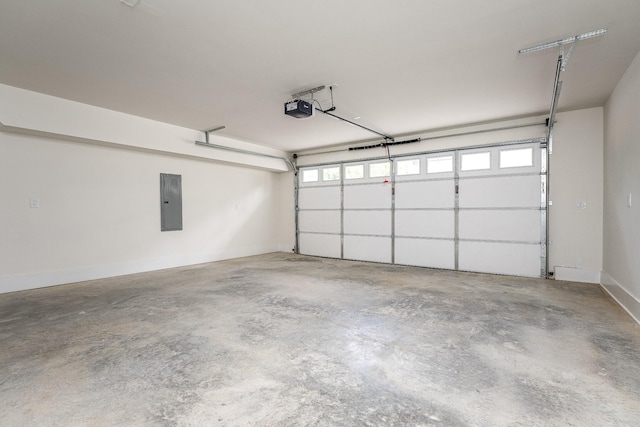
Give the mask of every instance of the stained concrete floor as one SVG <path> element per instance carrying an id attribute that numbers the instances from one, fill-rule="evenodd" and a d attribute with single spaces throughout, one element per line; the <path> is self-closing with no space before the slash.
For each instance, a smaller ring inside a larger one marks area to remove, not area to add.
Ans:
<path id="1" fill-rule="evenodd" d="M 0 295 L 0 424 L 4 426 L 113 426 L 117 425 L 240 426 L 561 426 L 640 426 L 640 327 L 595 285 L 464 273 L 324 259 L 280 253 L 22 292 Z"/>

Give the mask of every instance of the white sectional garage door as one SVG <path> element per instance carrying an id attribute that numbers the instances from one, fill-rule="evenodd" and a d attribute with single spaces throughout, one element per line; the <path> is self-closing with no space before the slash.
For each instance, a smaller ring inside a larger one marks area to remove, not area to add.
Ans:
<path id="1" fill-rule="evenodd" d="M 313 169 L 302 170 L 299 172 L 300 188 L 298 192 L 298 206 L 303 208 L 298 210 L 298 222 L 299 252 L 304 254 L 335 258 L 342 258 L 342 204 L 341 200 L 342 194 L 341 181 L 338 174 L 336 179 L 335 169 L 340 170 L 339 165 L 325 169 L 322 177 L 323 170 Z"/>
<path id="2" fill-rule="evenodd" d="M 298 252 L 309 255 L 458 270 L 537 277 L 546 276 L 545 244 L 546 240 L 546 152 L 539 141 L 425 154 L 387 159 L 300 168 L 297 202 L 298 228 Z"/>
<path id="3" fill-rule="evenodd" d="M 395 205 L 395 262 L 400 264 L 449 269 L 455 269 L 455 184 L 454 163 L 455 153 L 448 152 L 396 160 Z"/>
<path id="4" fill-rule="evenodd" d="M 377 161 L 364 163 L 343 165 L 345 173 L 343 196 L 343 229 L 344 233 L 343 248 L 343 258 L 348 259 L 392 263 L 392 186 L 390 181 L 391 161 Z M 364 175 L 360 173 L 362 168 Z"/>
<path id="5" fill-rule="evenodd" d="M 544 224 L 545 203 L 543 197 L 545 179 L 542 173 L 541 151 L 539 145 L 500 147 L 463 152 L 459 154 L 458 164 L 459 178 L 458 211 L 458 269 L 462 270 L 536 277 L 543 275 L 544 247 L 546 228 Z"/>

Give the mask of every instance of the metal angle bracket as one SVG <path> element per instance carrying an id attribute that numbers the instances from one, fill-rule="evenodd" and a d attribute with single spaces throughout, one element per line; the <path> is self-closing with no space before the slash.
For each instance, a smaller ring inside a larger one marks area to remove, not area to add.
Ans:
<path id="1" fill-rule="evenodd" d="M 212 132 L 214 132 L 225 129 L 227 127 L 223 125 L 222 126 L 218 126 L 211 129 L 207 130 L 204 131 L 205 135 L 206 143 L 209 144 L 209 134 Z"/>

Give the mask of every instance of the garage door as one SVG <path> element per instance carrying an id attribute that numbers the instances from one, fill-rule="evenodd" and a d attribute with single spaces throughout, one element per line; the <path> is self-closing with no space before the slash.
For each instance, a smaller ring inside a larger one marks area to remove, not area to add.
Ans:
<path id="1" fill-rule="evenodd" d="M 458 195 L 458 269 L 462 270 L 525 276 L 542 276 L 543 246 L 546 229 L 541 212 L 545 204 L 543 197 L 544 181 L 541 172 L 541 151 L 539 145 L 499 147 L 461 152 L 458 159 L 459 188 Z"/>
<path id="2" fill-rule="evenodd" d="M 342 197 L 341 166 L 337 165 L 320 168 L 308 168 L 299 170 L 298 209 L 298 251 L 303 254 L 335 258 L 342 258 Z"/>
<path id="3" fill-rule="evenodd" d="M 391 160 L 344 164 L 344 196 L 343 229 L 344 233 L 343 246 L 343 258 L 348 259 L 392 263 L 392 201 Z"/>
<path id="4" fill-rule="evenodd" d="M 455 269 L 455 180 L 454 165 L 455 153 L 449 152 L 408 158 L 397 159 L 395 163 L 395 262 L 400 264 L 449 269 Z"/>
<path id="5" fill-rule="evenodd" d="M 470 149 L 445 151 L 386 159 L 301 168 L 299 173 L 298 198 L 298 251 L 303 254 L 349 259 L 459 270 L 535 277 L 546 276 L 546 198 L 546 153 L 539 141 Z"/>

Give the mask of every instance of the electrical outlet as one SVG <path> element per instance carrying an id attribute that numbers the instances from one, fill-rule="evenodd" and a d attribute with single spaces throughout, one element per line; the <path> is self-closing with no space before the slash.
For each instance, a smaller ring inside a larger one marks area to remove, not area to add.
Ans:
<path id="1" fill-rule="evenodd" d="M 40 199 L 38 198 L 31 198 L 30 201 L 30 208 L 39 208 L 40 206 Z"/>
<path id="2" fill-rule="evenodd" d="M 577 201 L 576 204 L 576 209 L 581 210 L 586 210 L 587 208 L 587 202 L 583 201 Z"/>

